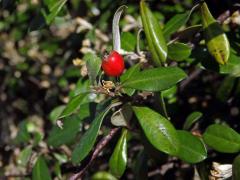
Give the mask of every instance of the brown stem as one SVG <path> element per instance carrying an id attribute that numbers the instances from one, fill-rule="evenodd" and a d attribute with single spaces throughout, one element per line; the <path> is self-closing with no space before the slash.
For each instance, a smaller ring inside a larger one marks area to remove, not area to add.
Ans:
<path id="1" fill-rule="evenodd" d="M 101 141 L 97 144 L 95 149 L 91 157 L 91 158 L 86 166 L 79 172 L 73 175 L 68 179 L 70 180 L 74 180 L 81 179 L 81 178 L 85 171 L 89 168 L 93 161 L 97 158 L 99 154 L 102 150 L 110 141 L 114 136 L 120 128 L 118 127 L 119 128 L 115 128 L 111 129 L 108 135 L 101 139 Z"/>

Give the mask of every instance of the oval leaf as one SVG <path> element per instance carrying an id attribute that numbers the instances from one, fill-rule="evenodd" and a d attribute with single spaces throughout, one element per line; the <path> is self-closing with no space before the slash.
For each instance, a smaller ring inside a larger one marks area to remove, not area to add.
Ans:
<path id="1" fill-rule="evenodd" d="M 174 127 L 170 122 L 170 121 L 165 118 L 159 114 L 147 107 L 133 107 L 133 109 L 142 128 L 143 129 L 146 136 L 152 145 L 159 150 L 168 154 L 173 155 L 177 155 L 178 153 L 179 145 L 179 141 L 177 135 L 177 133 Z"/>
<path id="2" fill-rule="evenodd" d="M 226 64 L 229 58 L 230 52 L 230 47 L 229 42 L 226 35 L 223 31 L 221 27 L 211 14 L 208 8 L 206 3 L 204 1 L 201 6 L 201 13 L 203 26 L 204 30 L 204 34 L 207 46 L 209 52 L 215 59 L 219 64 Z"/>
<path id="3" fill-rule="evenodd" d="M 172 59 L 170 60 L 181 61 L 186 59 L 190 56 L 191 52 L 191 47 L 183 43 L 175 42 L 176 43 L 172 43 L 168 45 L 168 58 Z"/>
<path id="4" fill-rule="evenodd" d="M 166 61 L 167 55 L 167 47 L 161 28 L 157 20 L 152 13 L 145 3 L 144 0 L 142 0 L 140 3 L 140 12 L 143 26 L 150 52 L 151 52 L 153 61 L 156 66 L 160 66 Z"/>
<path id="5" fill-rule="evenodd" d="M 202 117 L 202 113 L 197 111 L 194 112 L 189 115 L 188 116 L 183 126 L 183 129 L 186 130 L 190 129 L 192 125 Z"/>
<path id="6" fill-rule="evenodd" d="M 225 153 L 232 153 L 239 152 L 240 150 L 240 135 L 230 127 L 223 125 L 215 124 L 209 126 L 203 135 L 204 142 L 211 147 L 217 151 Z"/>
<path id="7" fill-rule="evenodd" d="M 127 87 L 128 88 L 132 88 L 140 90 L 151 91 L 160 91 L 168 89 L 186 77 L 186 75 L 184 71 L 177 67 L 159 67 L 161 68 L 156 68 L 145 70 L 135 74 L 124 82 L 122 85 L 123 88 Z"/>
<path id="8" fill-rule="evenodd" d="M 123 129 L 120 139 L 119 139 L 117 144 L 111 157 L 109 162 L 110 172 L 115 176 L 118 178 L 120 178 L 123 174 L 126 168 L 127 162 L 127 130 L 125 129 Z"/>
<path id="9" fill-rule="evenodd" d="M 50 175 L 49 170 L 46 163 L 44 158 L 40 156 L 36 162 L 33 168 L 32 175 L 32 179 L 35 180 L 51 180 L 51 176 Z"/>
<path id="10" fill-rule="evenodd" d="M 180 130 L 178 132 L 177 130 L 179 141 L 180 139 L 180 146 L 178 154 L 178 157 L 184 161 L 188 162 L 189 163 L 197 163 L 203 161 L 207 156 L 207 152 L 205 147 L 201 140 L 197 137 L 186 131 Z"/>

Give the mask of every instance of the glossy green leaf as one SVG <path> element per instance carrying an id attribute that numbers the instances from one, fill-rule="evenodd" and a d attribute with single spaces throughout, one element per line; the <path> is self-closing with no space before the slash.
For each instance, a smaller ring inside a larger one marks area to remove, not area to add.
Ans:
<path id="1" fill-rule="evenodd" d="M 123 32 L 121 35 L 121 48 L 127 51 L 133 52 L 135 50 L 136 42 L 136 38 L 132 33 L 128 32 Z"/>
<path id="2" fill-rule="evenodd" d="M 203 135 L 204 142 L 212 148 L 217 151 L 225 153 L 232 153 L 239 152 L 240 150 L 240 134 L 239 134 L 231 128 L 227 126 L 223 125 L 215 124 L 214 125 L 210 125 L 206 130 Z"/>
<path id="3" fill-rule="evenodd" d="M 60 117 L 58 118 L 63 118 L 68 116 L 74 113 L 80 106 L 83 102 L 86 102 L 84 101 L 86 98 L 88 93 L 82 93 L 80 94 L 75 96 L 71 99 L 62 112 Z"/>
<path id="4" fill-rule="evenodd" d="M 122 83 L 128 79 L 132 77 L 140 71 L 140 64 L 137 64 L 133 66 L 126 71 L 120 78 L 121 83 Z M 134 94 L 135 90 L 136 89 L 128 88 L 123 88 L 123 93 L 124 91 L 127 95 L 132 96 Z"/>
<path id="5" fill-rule="evenodd" d="M 33 168 L 32 175 L 32 179 L 35 180 L 51 180 L 51 178 L 50 173 L 44 158 L 40 156 L 36 162 Z"/>
<path id="6" fill-rule="evenodd" d="M 88 73 L 89 79 L 91 84 L 94 85 L 96 81 L 96 78 L 100 70 L 101 66 L 101 61 L 102 63 L 101 59 L 94 54 L 90 53 L 88 53 L 82 58 L 86 61 L 86 65 Z"/>
<path id="7" fill-rule="evenodd" d="M 55 147 L 58 147 L 63 144 L 67 144 L 73 141 L 75 138 L 80 129 L 81 121 L 83 120 L 80 115 L 74 115 L 67 117 L 62 120 L 63 126 L 62 126 L 63 128 L 62 129 L 56 125 L 53 128 L 50 132 L 47 141 L 48 145 Z"/>
<path id="8" fill-rule="evenodd" d="M 110 171 L 115 177 L 120 178 L 123 174 L 126 168 L 127 162 L 127 130 L 125 129 L 123 129 L 121 136 L 118 141 L 116 145 L 112 155 L 111 156 L 109 163 Z"/>
<path id="9" fill-rule="evenodd" d="M 100 171 L 96 173 L 92 176 L 91 180 L 117 180 L 117 178 L 116 178 L 111 174 L 108 172 L 102 171 Z"/>
<path id="10" fill-rule="evenodd" d="M 62 113 L 65 108 L 65 105 L 61 105 L 59 106 L 58 106 L 52 110 L 49 116 L 49 118 L 54 124 L 56 121 Z"/>
<path id="11" fill-rule="evenodd" d="M 160 91 L 168 89 L 182 80 L 186 77 L 186 75 L 184 71 L 177 67 L 161 67 L 159 68 L 154 68 L 146 70 L 140 72 L 135 74 L 130 78 L 123 82 L 122 87 L 125 88 L 133 88 L 138 90 L 153 91 Z"/>
<path id="12" fill-rule="evenodd" d="M 144 30 L 147 40 L 150 52 L 151 52 L 153 61 L 156 66 L 160 66 L 166 61 L 167 55 L 167 46 L 160 26 L 159 23 L 156 18 L 151 11 L 147 6 L 144 1 L 145 0 L 142 0 L 140 3 L 140 13 Z"/>
<path id="13" fill-rule="evenodd" d="M 53 4 L 52 2 L 50 7 L 49 5 L 49 12 L 51 13 L 47 13 L 44 11 L 42 11 L 42 13 L 48 25 L 51 23 L 61 10 L 64 6 L 67 1 L 68 0 L 57 0 L 59 1 L 55 1 Z"/>
<path id="14" fill-rule="evenodd" d="M 94 145 L 99 131 L 104 118 L 111 108 L 113 106 L 111 105 L 104 111 L 97 115 L 91 124 L 90 128 L 89 128 L 81 138 L 79 143 L 76 146 L 73 151 L 72 156 L 72 162 L 76 164 L 82 161 L 89 153 Z"/>
<path id="15" fill-rule="evenodd" d="M 180 140 L 180 146 L 179 151 L 177 156 L 184 161 L 188 162 L 189 163 L 197 163 L 203 161 L 207 156 L 207 151 L 204 145 L 201 140 L 197 137 L 193 135 L 189 132 L 182 130 L 178 130 L 177 132 L 179 140 Z"/>
<path id="16" fill-rule="evenodd" d="M 204 30 L 204 34 L 207 46 L 209 52 L 215 59 L 219 64 L 226 64 L 229 58 L 230 52 L 230 47 L 229 42 L 226 35 L 219 24 L 214 18 L 211 14 L 208 8 L 206 3 L 205 2 L 201 4 L 201 10 L 202 22 Z"/>
<path id="17" fill-rule="evenodd" d="M 181 27 L 187 23 L 185 22 L 187 22 L 190 15 L 190 11 L 187 11 L 187 12 L 180 14 L 178 14 L 172 17 L 166 24 L 163 29 L 163 31 L 164 37 L 168 38 L 169 36 L 175 32 Z"/>
<path id="18" fill-rule="evenodd" d="M 22 166 L 26 167 L 30 159 L 32 152 L 32 147 L 27 147 L 23 149 L 20 153 L 17 159 L 17 163 Z"/>
<path id="19" fill-rule="evenodd" d="M 190 56 L 191 52 L 191 47 L 186 44 L 177 42 L 173 43 L 172 43 L 168 45 L 168 58 L 172 59 L 170 60 L 181 61 L 186 59 Z"/>
<path id="20" fill-rule="evenodd" d="M 216 96 L 218 100 L 223 101 L 221 102 L 225 102 L 229 99 L 227 98 L 230 98 L 230 95 L 234 86 L 236 78 L 231 76 L 226 76 L 222 82 L 219 88 L 218 88 Z"/>
<path id="21" fill-rule="evenodd" d="M 156 112 L 147 107 L 133 107 L 133 109 L 142 128 L 147 138 L 154 147 L 161 151 L 171 155 L 176 155 L 178 154 L 179 146 L 179 140 L 177 134 L 177 132 L 173 125 L 167 119 Z"/>
<path id="22" fill-rule="evenodd" d="M 188 116 L 186 119 L 186 120 L 183 126 L 183 129 L 186 130 L 190 129 L 193 124 L 201 118 L 203 114 L 200 112 L 197 111 L 193 112 L 189 115 Z"/>
<path id="23" fill-rule="evenodd" d="M 239 180 L 240 178 L 240 155 L 239 155 L 234 159 L 233 166 L 233 180 Z"/>

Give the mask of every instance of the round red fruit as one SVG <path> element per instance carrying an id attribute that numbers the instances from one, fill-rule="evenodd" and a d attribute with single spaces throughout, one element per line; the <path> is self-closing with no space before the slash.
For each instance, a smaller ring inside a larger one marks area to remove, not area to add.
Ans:
<path id="1" fill-rule="evenodd" d="M 123 58 L 118 52 L 113 50 L 108 56 L 104 57 L 103 61 L 102 62 L 102 68 L 106 75 L 115 77 L 120 76 L 123 72 L 125 67 L 124 63 L 124 59 Z"/>

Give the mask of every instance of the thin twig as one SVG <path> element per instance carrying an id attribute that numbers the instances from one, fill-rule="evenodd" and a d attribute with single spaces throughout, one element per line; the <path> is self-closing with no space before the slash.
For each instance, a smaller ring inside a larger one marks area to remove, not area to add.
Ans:
<path id="1" fill-rule="evenodd" d="M 200 69 L 198 69 L 196 70 L 188 76 L 188 78 L 181 83 L 180 86 L 180 90 L 183 91 L 190 82 L 200 75 L 200 73 L 204 70 Z"/>
<path id="2" fill-rule="evenodd" d="M 91 158 L 86 166 L 79 172 L 70 177 L 69 180 L 74 180 L 81 179 L 81 178 L 85 171 L 89 168 L 93 161 L 97 158 L 99 154 L 102 150 L 110 141 L 114 136 L 120 128 L 118 127 L 119 128 L 114 128 L 110 130 L 109 134 L 103 138 L 101 140 L 97 145 L 96 148 L 93 153 L 91 157 Z"/>

